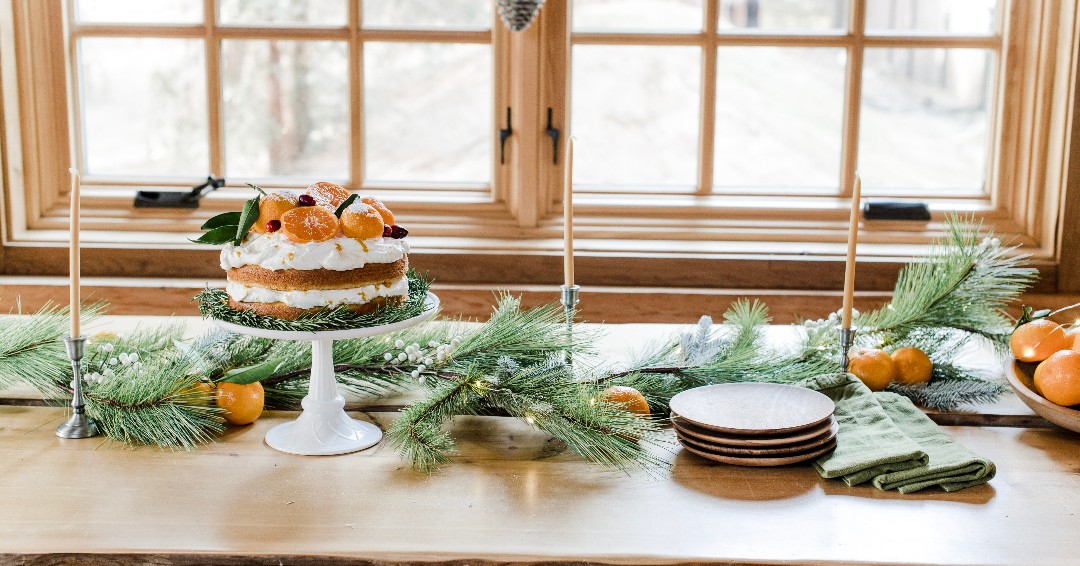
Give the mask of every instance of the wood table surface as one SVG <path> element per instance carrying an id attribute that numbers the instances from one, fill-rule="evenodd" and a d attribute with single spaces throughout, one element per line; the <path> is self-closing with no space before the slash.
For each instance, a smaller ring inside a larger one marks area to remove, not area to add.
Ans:
<path id="1" fill-rule="evenodd" d="M 1077 564 L 1080 556 L 1080 436 L 1054 427 L 950 426 L 944 429 L 963 445 L 998 464 L 998 476 L 988 484 L 950 494 L 932 490 L 906 496 L 822 479 L 807 465 L 760 469 L 714 464 L 673 447 L 665 456 L 672 466 L 653 477 L 612 472 L 587 464 L 558 442 L 512 418 L 458 417 L 451 428 L 461 450 L 454 463 L 431 476 L 411 470 L 385 442 L 361 453 L 330 457 L 296 457 L 269 449 L 261 440 L 268 429 L 297 415 L 291 412 L 269 412 L 253 425 L 232 428 L 220 442 L 192 452 L 127 447 L 104 439 L 62 440 L 52 434 L 65 412 L 51 407 L 0 405 L 0 563 L 175 564 L 226 564 L 453 563 L 853 564 Z M 620 345 L 676 329 L 669 325 L 629 325 L 611 330 Z M 396 416 L 391 412 L 358 412 L 353 414 L 385 428 Z"/>

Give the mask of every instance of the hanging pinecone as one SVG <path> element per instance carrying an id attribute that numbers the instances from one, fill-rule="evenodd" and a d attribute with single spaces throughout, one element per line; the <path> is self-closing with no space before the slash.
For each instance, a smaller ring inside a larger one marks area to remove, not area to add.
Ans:
<path id="1" fill-rule="evenodd" d="M 529 27 L 545 0 L 497 0 L 498 12 L 503 22 L 507 28 L 514 32 L 522 31 Z"/>

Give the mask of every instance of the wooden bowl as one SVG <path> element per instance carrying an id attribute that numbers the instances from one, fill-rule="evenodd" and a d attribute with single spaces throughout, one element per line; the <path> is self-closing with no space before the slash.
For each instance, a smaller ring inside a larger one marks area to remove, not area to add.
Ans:
<path id="1" fill-rule="evenodd" d="M 1034 388 L 1033 379 L 1036 363 L 1022 362 L 1010 357 L 1005 363 L 1004 372 L 1009 383 L 1018 396 L 1030 409 L 1043 418 L 1054 424 L 1071 431 L 1080 432 L 1080 411 L 1075 408 L 1057 405 L 1047 400 L 1036 392 Z"/>

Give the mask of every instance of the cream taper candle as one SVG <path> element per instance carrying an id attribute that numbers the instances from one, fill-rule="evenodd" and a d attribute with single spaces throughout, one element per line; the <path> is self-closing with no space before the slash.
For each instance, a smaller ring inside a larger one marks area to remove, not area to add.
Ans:
<path id="1" fill-rule="evenodd" d="M 850 330 L 852 322 L 852 314 L 857 241 L 860 216 L 861 184 L 861 177 L 856 172 L 851 200 L 851 209 L 844 286 L 841 327 Z"/>
<path id="2" fill-rule="evenodd" d="M 80 335 L 80 219 L 80 175 L 78 169 L 72 168 L 68 170 L 71 175 L 71 196 L 69 270 L 70 282 L 70 300 L 69 304 L 71 321 L 70 336 L 77 339 Z"/>
<path id="3" fill-rule="evenodd" d="M 574 286 L 573 227 L 573 203 L 572 199 L 573 185 L 573 137 L 569 137 L 566 144 L 564 162 L 564 193 L 563 197 L 564 215 L 564 283 L 567 288 Z"/>

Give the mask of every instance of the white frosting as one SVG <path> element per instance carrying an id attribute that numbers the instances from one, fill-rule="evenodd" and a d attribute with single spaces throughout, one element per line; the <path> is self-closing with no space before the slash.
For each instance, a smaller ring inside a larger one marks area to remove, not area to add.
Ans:
<path id="1" fill-rule="evenodd" d="M 408 294 L 408 279 L 403 277 L 389 286 L 378 284 L 346 289 L 278 291 L 231 281 L 226 285 L 226 291 L 232 299 L 242 302 L 271 303 L 279 302 L 289 306 L 305 309 L 346 304 L 365 304 L 378 297 L 403 296 Z"/>
<path id="2" fill-rule="evenodd" d="M 362 268 L 369 263 L 381 264 L 394 262 L 405 256 L 410 249 L 406 239 L 374 238 L 362 241 L 346 237 L 337 237 L 325 242 L 294 243 L 279 231 L 265 234 L 249 234 L 248 238 L 238 246 L 226 244 L 222 250 L 220 258 L 221 268 L 226 270 L 247 265 L 255 265 L 268 270 L 280 270 L 287 269 L 306 270 L 323 269 L 342 271 Z"/>

